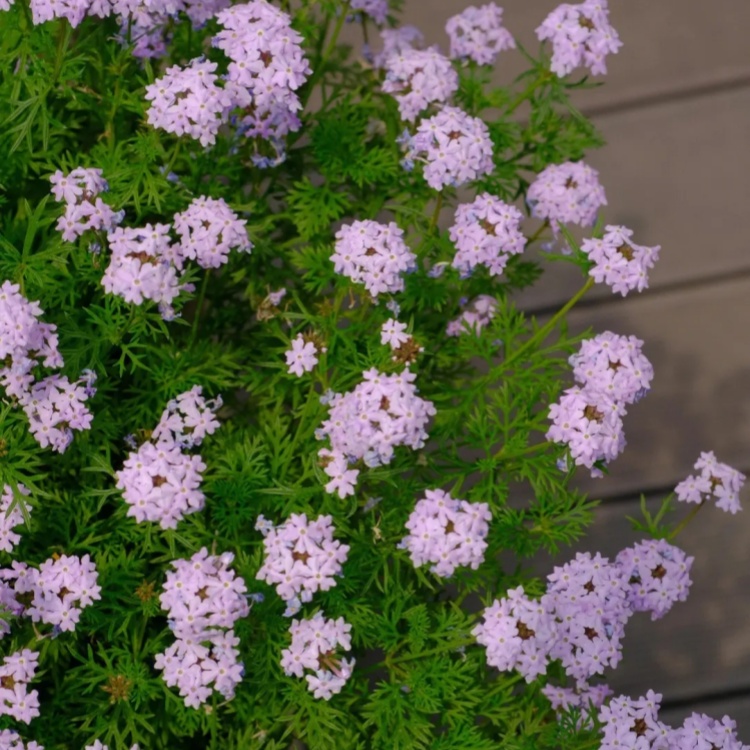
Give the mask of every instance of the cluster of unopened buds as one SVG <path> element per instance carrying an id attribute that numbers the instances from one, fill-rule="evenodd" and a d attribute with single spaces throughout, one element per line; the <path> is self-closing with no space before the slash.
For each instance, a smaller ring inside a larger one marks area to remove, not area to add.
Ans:
<path id="1" fill-rule="evenodd" d="M 199 511 L 204 507 L 205 497 L 201 489 L 202 475 L 205 466 L 200 456 L 186 451 L 200 445 L 205 436 L 212 434 L 220 425 L 214 413 L 221 407 L 221 399 L 207 400 L 202 396 L 202 387 L 196 386 L 169 402 L 150 438 L 138 448 L 130 452 L 121 469 L 116 473 L 118 489 L 122 490 L 124 499 L 129 507 L 127 513 L 139 522 L 147 521 L 158 522 L 163 529 L 176 528 L 177 524 L 185 515 Z"/>
<path id="2" fill-rule="evenodd" d="M 234 633 L 233 626 L 237 620 L 246 616 L 249 611 L 245 582 L 229 568 L 235 556 L 228 552 L 219 556 L 210 554 L 205 547 L 188 559 L 175 560 L 171 563 L 175 570 L 169 571 L 160 600 L 162 608 L 167 611 L 170 627 L 176 639 L 164 652 L 157 655 L 155 663 L 167 685 L 177 687 L 187 706 L 198 708 L 207 701 L 215 690 L 227 699 L 231 699 L 244 673 L 243 665 L 239 660 L 239 640 Z"/>
<path id="3" fill-rule="evenodd" d="M 381 327 L 381 343 L 389 345 L 393 352 L 392 360 L 401 364 L 410 364 L 416 361 L 419 354 L 424 353 L 424 347 L 417 342 L 416 339 L 407 332 L 408 325 L 401 322 L 394 318 L 389 318 Z"/>

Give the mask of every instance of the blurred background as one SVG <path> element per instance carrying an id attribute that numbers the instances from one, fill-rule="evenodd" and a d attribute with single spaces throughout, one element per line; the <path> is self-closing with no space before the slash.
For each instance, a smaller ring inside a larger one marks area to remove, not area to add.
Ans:
<path id="1" fill-rule="evenodd" d="M 639 336 L 656 372 L 652 393 L 630 409 L 625 424 L 628 447 L 607 478 L 586 483 L 593 496 L 603 500 L 595 527 L 579 548 L 612 556 L 641 537 L 631 531 L 625 516 L 636 515 L 641 491 L 655 504 L 689 473 L 700 451 L 714 450 L 718 459 L 750 475 L 750 193 L 750 2 L 739 0 L 610 0 L 611 21 L 625 46 L 607 61 L 609 71 L 601 88 L 577 92 L 574 103 L 594 120 L 608 144 L 586 160 L 599 171 L 608 198 L 607 223 L 629 225 L 638 244 L 661 245 L 662 253 L 646 293 L 614 298 L 607 287 L 598 288 L 572 315 L 574 326 Z M 750 492 L 744 492 L 745 510 L 734 517 L 708 505 L 677 541 L 695 559 L 690 597 L 656 623 L 643 613 L 629 621 L 622 664 L 607 677 L 614 690 L 636 697 L 651 689 L 664 695 L 662 719 L 677 725 L 693 710 L 719 717 L 728 712 L 738 723 L 739 738 L 750 744 Z M 405 0 L 403 22 L 419 26 L 429 44 L 436 43 L 447 53 L 446 20 L 472 3 L 468 0 Z M 557 264 L 548 268 L 542 282 L 519 300 L 527 312 L 553 311 L 582 284 L 578 270 Z M 505 26 L 533 53 L 539 48 L 533 31 L 558 3 L 554 0 L 497 0 L 504 9 Z M 501 52 L 496 68 L 496 81 L 508 84 L 524 66 L 519 53 Z"/>

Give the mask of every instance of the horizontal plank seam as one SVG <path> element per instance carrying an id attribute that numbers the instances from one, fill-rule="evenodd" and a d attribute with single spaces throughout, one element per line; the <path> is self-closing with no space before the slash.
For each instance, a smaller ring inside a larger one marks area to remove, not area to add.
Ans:
<path id="1" fill-rule="evenodd" d="M 750 86 L 750 76 L 746 74 L 737 77 L 698 84 L 636 96 L 631 98 L 595 106 L 581 107 L 582 111 L 587 117 L 598 118 L 665 105 L 682 102 L 688 100 L 723 94 L 743 89 Z"/>
<path id="2" fill-rule="evenodd" d="M 671 493 L 674 489 L 678 482 L 685 478 L 688 474 L 684 476 L 669 484 L 654 486 L 644 489 L 637 495 L 632 490 L 615 493 L 608 495 L 601 495 L 597 497 L 602 503 L 608 505 L 617 504 L 640 503 L 640 495 L 645 495 L 648 500 L 655 496 L 665 496 Z M 740 467 L 738 470 L 747 476 L 750 475 L 750 467 Z M 587 494 L 590 496 L 594 493 L 588 492 Z"/>
<path id="3" fill-rule="evenodd" d="M 689 708 L 696 704 L 712 704 L 734 699 L 741 698 L 750 697 L 750 685 L 735 687 L 714 692 L 698 693 L 688 696 L 663 700 L 661 704 L 661 710 L 672 709 Z"/>
<path id="4" fill-rule="evenodd" d="M 688 279 L 671 282 L 666 282 L 652 287 L 640 294 L 637 298 L 641 299 L 645 298 L 652 299 L 656 297 L 718 285 L 750 278 L 750 268 L 737 269 L 694 279 Z M 586 298 L 577 303 L 576 310 L 603 307 L 622 303 L 623 297 L 613 294 L 604 297 Z M 563 302 L 522 310 L 527 314 L 539 317 L 556 314 Z M 629 299 L 636 299 L 634 295 Z"/>

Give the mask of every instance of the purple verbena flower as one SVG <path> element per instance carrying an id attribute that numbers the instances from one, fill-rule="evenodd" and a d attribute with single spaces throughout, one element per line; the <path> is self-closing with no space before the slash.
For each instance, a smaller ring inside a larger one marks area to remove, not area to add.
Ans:
<path id="1" fill-rule="evenodd" d="M 658 259 L 660 246 L 649 247 L 637 245 L 630 240 L 633 231 L 621 226 L 608 225 L 605 229 L 605 235 L 600 239 L 585 239 L 580 248 L 594 264 L 589 274 L 598 283 L 603 282 L 612 288 L 613 292 L 626 296 L 628 292 L 637 289 L 639 292 L 648 287 L 648 273 Z"/>
<path id="2" fill-rule="evenodd" d="M 145 99 L 151 103 L 146 116 L 150 125 L 178 135 L 187 135 L 197 140 L 205 147 L 214 144 L 219 130 L 234 102 L 231 92 L 217 85 L 216 63 L 195 58 L 185 69 L 177 65 L 168 68 L 163 76 L 146 87 Z"/>
<path id="3" fill-rule="evenodd" d="M 322 612 L 318 612 L 311 618 L 304 620 L 293 620 L 290 626 L 291 642 L 290 646 L 282 651 L 281 666 L 286 674 L 305 678 L 314 697 L 328 700 L 335 694 L 339 693 L 352 673 L 355 660 L 340 657 L 338 652 L 351 650 L 350 625 L 341 618 L 335 620 L 326 618 Z"/>
<path id="4" fill-rule="evenodd" d="M 690 475 L 676 486 L 675 493 L 678 500 L 683 502 L 696 503 L 704 502 L 711 498 L 715 498 L 717 507 L 734 515 L 742 509 L 739 499 L 739 494 L 746 479 L 745 475 L 726 464 L 717 461 L 715 454 L 711 452 L 702 452 L 693 468 L 701 472 L 697 475 Z"/>
<path id="5" fill-rule="evenodd" d="M 246 114 L 241 121 L 241 132 L 248 137 L 258 137 L 264 139 L 279 138 L 299 128 L 300 122 L 296 114 L 302 105 L 295 91 L 303 85 L 311 71 L 303 52 L 301 35 L 292 29 L 290 16 L 263 0 L 252 0 L 219 12 L 216 17 L 222 29 L 212 40 L 213 45 L 223 50 L 230 59 L 227 75 L 228 89 L 232 92 L 233 106 L 243 108 Z M 278 153 L 283 159 L 283 150 Z"/>
<path id="6" fill-rule="evenodd" d="M 168 444 L 174 443 L 181 448 L 192 448 L 199 445 L 207 435 L 212 435 L 220 425 L 215 413 L 223 406 L 221 396 L 208 400 L 204 397 L 201 386 L 196 385 L 189 390 L 178 395 L 174 400 L 169 402 L 151 436 L 153 441 L 164 442 Z"/>
<path id="7" fill-rule="evenodd" d="M 425 50 L 421 50 L 408 47 L 390 56 L 385 62 L 386 77 L 382 87 L 384 92 L 392 94 L 398 103 L 401 119 L 412 123 L 430 104 L 446 103 L 458 88 L 458 76 L 449 59 L 442 55 L 435 45 Z"/>
<path id="8" fill-rule="evenodd" d="M 410 335 L 406 332 L 408 325 L 390 317 L 381 327 L 380 331 L 381 335 L 380 339 L 382 344 L 387 344 L 394 350 L 410 339 Z"/>
<path id="9" fill-rule="evenodd" d="M 416 257 L 403 240 L 403 231 L 396 223 L 382 224 L 369 219 L 345 225 L 337 232 L 334 253 L 330 256 L 336 272 L 350 278 L 357 283 L 363 283 L 368 292 L 374 297 L 383 292 L 398 292 L 404 289 L 403 273 L 411 271 L 415 268 Z"/>
<path id="10" fill-rule="evenodd" d="M 616 557 L 615 564 L 621 569 L 623 578 L 627 583 L 628 600 L 633 611 L 652 612 L 652 620 L 659 619 L 670 610 L 675 602 L 686 600 L 691 583 L 690 571 L 694 558 L 686 555 L 683 551 L 664 540 L 646 540 L 631 547 L 623 549 Z"/>
<path id="11" fill-rule="evenodd" d="M 623 696 L 614 698 L 599 710 L 599 720 L 602 724 L 603 736 L 601 750 L 625 750 L 631 748 L 641 750 L 669 750 L 668 739 L 671 729 L 657 718 L 662 696 L 649 690 L 647 695 L 636 700 Z M 688 745 L 679 750 L 687 750 Z"/>
<path id="12" fill-rule="evenodd" d="M 116 487 L 123 491 L 123 498 L 128 505 L 127 515 L 135 518 L 138 523 L 145 521 L 158 522 L 163 529 L 174 529 L 185 515 L 201 511 L 205 503 L 205 497 L 201 489 L 202 473 L 206 467 L 199 455 L 188 455 L 175 443 L 163 440 L 156 445 L 147 441 L 136 451 L 130 453 L 124 463 L 123 468 L 115 473 L 117 480 Z"/>
<path id="13" fill-rule="evenodd" d="M 32 594 L 32 601 L 22 612 L 36 622 L 42 622 L 56 627 L 63 632 L 72 632 L 80 618 L 82 610 L 101 598 L 96 567 L 87 554 L 82 557 L 64 555 L 51 558 L 41 564 L 38 570 L 21 563 L 3 571 L 4 580 L 11 581 L 15 594 Z"/>
<path id="14" fill-rule="evenodd" d="M 19 402 L 29 420 L 30 431 L 41 447 L 49 447 L 57 452 L 63 453 L 73 441 L 73 432 L 90 429 L 93 416 L 85 403 L 95 389 L 86 385 L 86 380 L 71 383 L 66 377 L 54 374 L 32 384 L 27 392 L 19 396 Z"/>
<path id="15" fill-rule="evenodd" d="M 727 714 L 719 721 L 705 714 L 693 712 L 690 716 L 686 718 L 680 728 L 672 729 L 668 737 L 668 750 L 750 750 L 750 746 L 743 744 L 736 736 L 736 723 Z"/>
<path id="16" fill-rule="evenodd" d="M 33 507 L 22 498 L 30 496 L 30 491 L 22 484 L 17 484 L 17 491 L 20 496 L 16 498 L 15 505 L 13 488 L 6 483 L 0 493 L 0 550 L 11 554 L 22 537 L 13 529 L 24 523 L 25 517 L 21 507 L 23 505 L 26 515 L 30 515 Z M 0 619 L 0 633 L 6 623 Z"/>
<path id="17" fill-rule="evenodd" d="M 575 559 L 555 569 L 548 577 L 547 592 L 541 601 L 556 621 L 556 639 L 550 653 L 552 659 L 559 659 L 568 674 L 579 681 L 587 680 L 594 675 L 602 673 L 605 667 L 615 667 L 621 659 L 621 640 L 624 635 L 624 626 L 632 614 L 627 595 L 627 583 L 620 568 L 598 554 L 578 553 Z"/>
<path id="18" fill-rule="evenodd" d="M 265 552 L 264 563 L 255 577 L 275 587 L 279 596 L 286 601 L 297 599 L 308 603 L 315 592 L 328 590 L 336 584 L 335 576 L 341 575 L 342 564 L 346 561 L 350 547 L 333 538 L 334 530 L 331 516 L 322 515 L 309 522 L 305 513 L 292 515 L 282 524 L 267 532 L 263 541 Z"/>
<path id="19" fill-rule="evenodd" d="M 617 53 L 622 44 L 615 29 L 610 25 L 607 0 L 586 0 L 576 5 L 565 3 L 553 10 L 536 30 L 537 36 L 540 40 L 550 40 L 553 48 L 551 71 L 562 77 L 573 71 L 576 67 L 583 66 L 589 68 L 592 74 L 606 74 L 605 58 L 608 54 Z"/>
<path id="20" fill-rule="evenodd" d="M 413 136 L 407 135 L 399 141 L 406 150 L 403 166 L 408 170 L 418 161 L 424 164 L 424 176 L 429 186 L 439 191 L 446 186 L 461 186 L 493 172 L 492 143 L 487 125 L 480 119 L 472 117 L 457 107 L 446 106 L 437 114 L 421 122 Z"/>
<path id="21" fill-rule="evenodd" d="M 302 334 L 298 334 L 296 338 L 291 341 L 291 348 L 285 352 L 286 362 L 289 373 L 301 377 L 304 373 L 312 371 L 318 362 L 317 349 L 314 342 L 310 341 L 306 341 Z"/>
<path id="22" fill-rule="evenodd" d="M 590 339 L 583 341 L 578 352 L 570 357 L 570 361 L 576 381 L 587 390 L 600 391 L 605 393 L 614 401 L 626 404 L 631 404 L 641 399 L 649 391 L 653 374 L 653 367 L 642 351 L 643 341 L 634 336 L 622 336 L 607 331 Z"/>
<path id="23" fill-rule="evenodd" d="M 168 573 L 160 599 L 161 606 L 167 613 L 176 640 L 162 653 L 157 654 L 155 664 L 168 687 L 177 687 L 187 706 L 197 708 L 207 701 L 215 690 L 228 700 L 234 697 L 236 687 L 241 680 L 244 670 L 239 658 L 239 640 L 233 630 L 234 623 L 249 613 L 245 581 L 229 568 L 235 557 L 229 552 L 212 556 L 205 547 L 188 559 L 181 559 L 171 562 L 175 570 Z"/>
<path id="24" fill-rule="evenodd" d="M 252 246 L 245 228 L 246 220 L 240 219 L 230 208 L 223 199 L 215 199 L 201 196 L 192 201 L 186 211 L 174 215 L 174 229 L 180 236 L 180 253 L 183 258 L 195 259 L 202 268 L 218 268 L 227 262 L 229 252 L 234 249 L 243 252 L 251 252 Z"/>
<path id="25" fill-rule="evenodd" d="M 487 503 L 471 503 L 465 500 L 452 498 L 447 492 L 438 489 L 425 491 L 425 497 L 417 502 L 405 525 L 410 533 L 402 539 L 399 547 L 408 550 L 415 568 L 431 562 L 430 570 L 436 575 L 443 577 L 451 576 L 457 567 L 466 566 L 476 570 L 483 561 L 487 544 L 486 539 L 492 514 Z"/>
<path id="26" fill-rule="evenodd" d="M 102 178 L 102 169 L 89 169 L 78 167 L 65 176 L 59 169 L 50 177 L 52 192 L 56 200 L 66 203 L 65 213 L 58 221 L 56 228 L 62 232 L 63 240 L 71 242 L 88 230 L 111 231 L 117 225 L 119 216 L 97 195 L 108 190 L 108 183 Z"/>
<path id="27" fill-rule="evenodd" d="M 560 224 L 572 223 L 582 226 L 591 226 L 595 223 L 598 210 L 607 203 L 605 193 L 598 179 L 598 172 L 584 163 L 571 161 L 560 164 L 552 164 L 539 173 L 528 189 L 526 199 L 533 217 L 548 220 L 554 232 L 558 233 Z"/>
<path id="28" fill-rule="evenodd" d="M 515 42 L 510 32 L 502 26 L 502 9 L 492 2 L 479 7 L 469 6 L 459 14 L 450 18 L 446 24 L 446 31 L 450 39 L 450 54 L 452 59 L 470 59 L 479 64 L 493 64 L 501 51 L 515 48 Z"/>
<path id="29" fill-rule="evenodd" d="M 118 228 L 109 234 L 111 259 L 102 279 L 102 285 L 107 293 L 114 294 L 121 297 L 127 302 L 139 305 L 145 300 L 151 300 L 158 303 L 163 317 L 173 314 L 172 303 L 187 286 L 181 282 L 179 274 L 183 264 L 179 245 L 173 245 L 169 237 L 169 224 L 147 224 L 142 228 Z"/>
<path id="30" fill-rule="evenodd" d="M 452 264 L 464 276 L 470 275 L 478 264 L 486 266 L 492 276 L 501 275 L 511 255 L 523 253 L 527 240 L 519 228 L 523 217 L 518 209 L 487 193 L 482 193 L 472 203 L 459 205 L 456 211 L 454 224 L 449 231 L 451 240 L 456 246 L 457 251 Z"/>
<path id="31" fill-rule="evenodd" d="M 556 631 L 554 619 L 541 602 L 529 599 L 525 594 L 521 586 L 508 591 L 505 598 L 497 600 L 483 612 L 483 621 L 471 631 L 478 643 L 486 647 L 488 664 L 502 671 L 517 670 L 529 682 L 546 672 L 550 651 L 555 643 Z"/>
<path id="32" fill-rule="evenodd" d="M 25 742 L 15 730 L 8 729 L 0 730 L 0 750 L 44 750 L 43 746 L 34 741 Z M 0 10 L 4 9 L 0 4 Z"/>
<path id="33" fill-rule="evenodd" d="M 28 683 L 33 680 L 38 666 L 38 654 L 30 649 L 23 649 L 4 658 L 0 670 L 0 715 L 8 715 L 17 720 L 28 724 L 34 718 L 40 715 L 39 707 L 38 690 L 28 691 Z"/>
<path id="34" fill-rule="evenodd" d="M 427 437 L 426 427 L 430 417 L 436 413 L 434 405 L 420 398 L 413 383 L 417 376 L 406 369 L 400 373 L 385 375 L 372 368 L 363 373 L 364 380 L 351 391 L 344 394 L 335 394 L 329 404 L 329 416 L 316 432 L 317 439 L 330 439 L 331 450 L 323 449 L 319 452 L 327 474 L 332 464 L 338 474 L 347 463 L 362 459 L 369 468 L 387 464 L 392 460 L 396 446 L 405 445 L 415 450 L 422 448 Z"/>
<path id="35" fill-rule="evenodd" d="M 623 404 L 615 401 L 604 392 L 587 388 L 572 387 L 566 390 L 560 398 L 559 402 L 550 406 L 549 417 L 552 423 L 546 435 L 547 439 L 557 443 L 563 443 L 567 445 L 576 464 L 592 469 L 592 475 L 597 476 L 599 471 L 594 468 L 594 464 L 599 461 L 611 462 L 621 453 L 625 446 L 622 417 L 626 413 Z"/>

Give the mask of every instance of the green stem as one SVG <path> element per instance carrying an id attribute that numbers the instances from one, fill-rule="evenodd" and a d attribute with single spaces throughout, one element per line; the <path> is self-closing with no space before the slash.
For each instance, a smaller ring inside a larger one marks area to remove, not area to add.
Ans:
<path id="1" fill-rule="evenodd" d="M 527 86 L 525 90 L 514 99 L 506 111 L 507 116 L 511 114 L 525 101 L 530 98 L 534 91 L 550 77 L 550 72 L 545 70 Z"/>
<path id="2" fill-rule="evenodd" d="M 437 648 L 415 654 L 411 654 L 395 658 L 386 659 L 385 664 L 387 666 L 417 659 L 421 659 L 448 652 L 453 651 L 457 649 L 475 644 L 476 640 L 473 638 L 469 640 L 467 639 L 446 644 Z"/>
<path id="3" fill-rule="evenodd" d="M 544 232 L 549 226 L 549 222 L 546 218 L 542 224 L 531 236 L 527 238 L 527 244 L 529 245 L 536 241 Z"/>
<path id="4" fill-rule="evenodd" d="M 547 336 L 557 325 L 564 316 L 569 312 L 594 284 L 594 279 L 590 276 L 584 285 L 579 290 L 551 319 L 507 359 L 503 363 L 503 367 L 507 367 L 534 346 L 544 340 Z"/>
<path id="5" fill-rule="evenodd" d="M 169 162 L 166 169 L 165 176 L 166 177 L 171 173 L 179 155 L 182 143 L 179 139 L 176 144 Z"/>
<path id="6" fill-rule="evenodd" d="M 494 458 L 498 459 L 502 458 L 502 460 L 506 462 L 538 452 L 547 450 L 551 446 L 555 444 L 549 441 L 545 441 L 545 442 L 533 445 L 522 451 L 509 455 L 503 455 L 504 448 L 502 448 L 495 454 Z"/>
<path id="7" fill-rule="evenodd" d="M 674 529 L 669 536 L 670 541 L 676 538 L 684 529 L 697 515 L 706 503 L 706 497 L 696 506 L 690 512 Z"/>
<path id="8" fill-rule="evenodd" d="M 211 737 L 210 742 L 210 750 L 218 750 L 219 744 L 219 730 L 218 715 L 216 697 L 216 692 L 212 692 L 212 708 L 210 716 L 210 733 Z"/>
<path id="9" fill-rule="evenodd" d="M 71 33 L 71 28 L 66 19 L 58 18 L 57 43 L 53 79 L 50 88 L 52 88 L 57 82 L 61 72 Z"/>
<path id="10" fill-rule="evenodd" d="M 303 110 L 306 105 L 309 98 L 317 83 L 325 71 L 326 64 L 330 56 L 335 48 L 350 8 L 350 0 L 348 0 L 342 8 L 336 22 L 332 36 L 328 44 L 317 62 L 317 64 L 308 82 L 308 87 L 305 95 L 302 100 Z"/>
<path id="11" fill-rule="evenodd" d="M 437 198 L 435 207 L 432 218 L 430 224 L 430 234 L 434 231 L 437 225 L 439 219 L 443 204 L 443 193 L 439 192 Z"/>
<path id="12" fill-rule="evenodd" d="M 195 342 L 197 336 L 201 314 L 205 299 L 208 284 L 210 276 L 210 271 L 206 270 L 199 294 L 196 308 L 193 320 L 190 338 L 189 341 L 188 348 L 192 348 Z"/>

